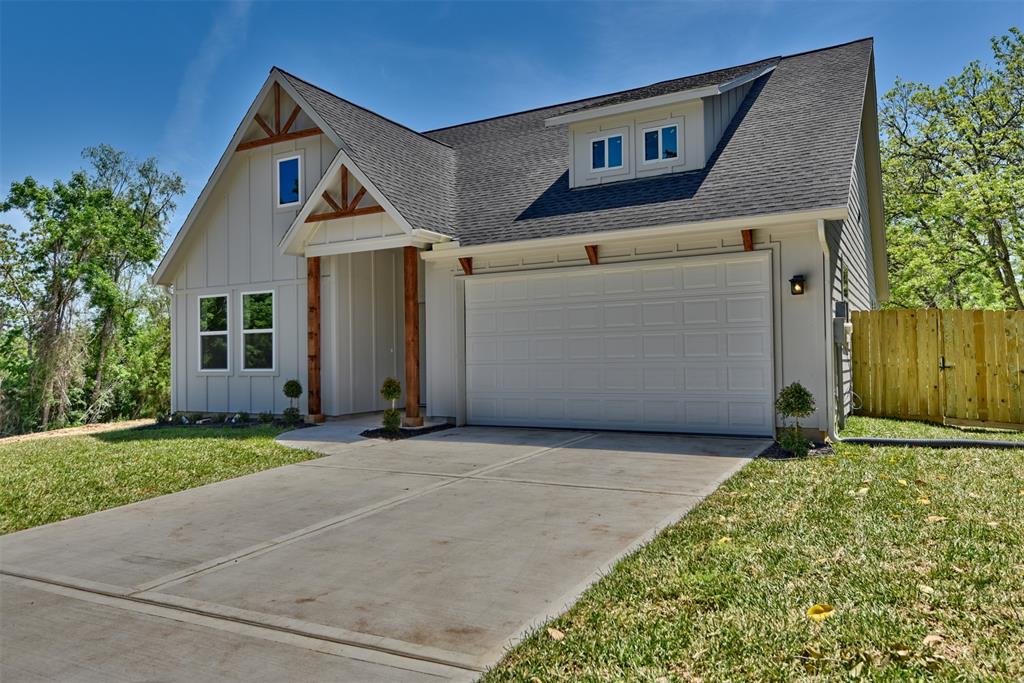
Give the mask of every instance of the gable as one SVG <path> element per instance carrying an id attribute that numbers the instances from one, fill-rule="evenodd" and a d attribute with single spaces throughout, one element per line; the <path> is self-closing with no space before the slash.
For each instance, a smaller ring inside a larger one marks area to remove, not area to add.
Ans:
<path id="1" fill-rule="evenodd" d="M 278 74 L 272 71 L 244 115 L 214 170 L 151 278 L 153 284 L 170 285 L 180 269 L 178 261 L 182 254 L 183 247 L 195 241 L 191 234 L 198 221 L 208 213 L 207 208 L 216 195 L 224 194 L 222 181 L 231 164 L 240 156 L 278 154 L 304 147 L 304 141 L 316 140 L 315 164 L 311 155 L 309 161 L 304 160 L 303 168 L 311 184 L 320 177 L 327 162 L 322 163 L 320 139 L 327 136 L 311 109 L 293 92 L 288 89 Z M 273 189 L 269 185 L 265 188 L 268 201 L 273 195 Z M 337 148 L 337 141 L 329 140 L 331 146 Z M 287 229 L 287 224 L 278 236 Z"/>

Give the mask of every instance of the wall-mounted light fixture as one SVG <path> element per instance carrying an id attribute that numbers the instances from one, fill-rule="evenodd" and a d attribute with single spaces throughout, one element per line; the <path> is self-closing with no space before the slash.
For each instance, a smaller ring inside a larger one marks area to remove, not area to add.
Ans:
<path id="1" fill-rule="evenodd" d="M 789 281 L 792 295 L 803 295 L 805 292 L 805 276 L 801 274 L 799 275 L 794 275 Z"/>

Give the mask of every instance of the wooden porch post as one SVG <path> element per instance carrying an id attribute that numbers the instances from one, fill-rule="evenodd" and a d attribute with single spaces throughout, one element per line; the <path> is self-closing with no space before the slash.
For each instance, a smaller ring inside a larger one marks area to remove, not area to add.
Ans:
<path id="1" fill-rule="evenodd" d="M 407 245 L 404 249 L 404 317 L 405 341 L 405 426 L 418 427 L 424 424 L 419 412 L 420 389 L 419 384 L 419 337 L 418 268 L 418 248 Z"/>
<path id="2" fill-rule="evenodd" d="M 321 365 L 320 360 L 321 338 L 320 334 L 321 326 L 320 288 L 321 281 L 320 257 L 307 257 L 307 345 L 308 367 L 308 417 L 311 422 L 324 422 L 321 405 Z"/>

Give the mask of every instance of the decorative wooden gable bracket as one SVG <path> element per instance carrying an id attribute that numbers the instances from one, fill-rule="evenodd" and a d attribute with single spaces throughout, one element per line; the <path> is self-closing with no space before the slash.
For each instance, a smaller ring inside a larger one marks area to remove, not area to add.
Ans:
<path id="1" fill-rule="evenodd" d="M 473 269 L 473 261 L 472 257 L 460 257 L 458 261 L 465 275 L 472 275 Z"/>
<path id="2" fill-rule="evenodd" d="M 290 131 L 300 111 L 300 107 L 296 104 L 282 127 L 281 121 L 280 98 L 280 84 L 274 82 L 274 93 L 275 115 L 273 129 L 258 112 L 254 116 L 255 121 L 268 137 L 241 143 L 236 147 L 236 151 L 241 151 L 281 142 L 317 135 L 323 132 L 316 126 L 311 128 L 293 132 Z"/>
<path id="3" fill-rule="evenodd" d="M 753 234 L 753 229 L 741 229 L 744 251 L 751 251 L 754 249 Z"/>
<path id="4" fill-rule="evenodd" d="M 378 213 L 383 212 L 384 208 L 378 205 L 362 207 L 357 206 L 367 193 L 366 187 L 361 187 L 349 202 L 348 196 L 349 186 L 349 173 L 346 165 L 341 165 L 341 203 L 337 202 L 326 190 L 321 194 L 324 200 L 334 211 L 310 215 L 305 219 L 305 223 L 311 223 L 335 219 Z"/>
<path id="5" fill-rule="evenodd" d="M 585 245 L 585 248 L 590 265 L 597 265 L 599 262 L 599 252 L 598 245 Z"/>

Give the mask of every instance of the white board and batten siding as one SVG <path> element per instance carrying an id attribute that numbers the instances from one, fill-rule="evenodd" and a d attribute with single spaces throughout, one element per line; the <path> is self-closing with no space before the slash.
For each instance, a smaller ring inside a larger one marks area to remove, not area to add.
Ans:
<path id="1" fill-rule="evenodd" d="M 466 346 L 467 418 L 473 424 L 516 425 L 766 435 L 773 433 L 772 311 L 770 251 L 567 269 L 542 273 L 486 276 L 466 281 Z"/>
<path id="2" fill-rule="evenodd" d="M 297 213 L 297 208 L 277 209 L 274 204 L 273 165 L 277 158 L 298 152 L 302 153 L 304 193 L 312 189 L 338 151 L 328 137 L 321 135 L 235 153 L 203 208 L 183 248 L 185 254 L 174 276 L 172 346 L 173 357 L 172 410 L 195 412 L 282 412 L 289 405 L 281 390 L 285 381 L 295 378 L 308 387 L 305 337 L 306 323 L 306 277 L 305 258 L 280 254 L 277 245 Z M 246 291 L 274 291 L 275 339 L 275 367 L 273 371 L 242 371 L 241 366 L 241 296 Z M 228 294 L 229 298 L 229 371 L 200 372 L 198 360 L 198 296 Z M 330 287 L 322 287 L 322 307 L 329 310 L 333 305 Z M 324 372 L 333 372 L 333 358 L 324 355 Z M 330 264 L 324 264 L 322 276 L 330 278 Z M 305 393 L 300 401 L 300 410 L 305 411 Z"/>

